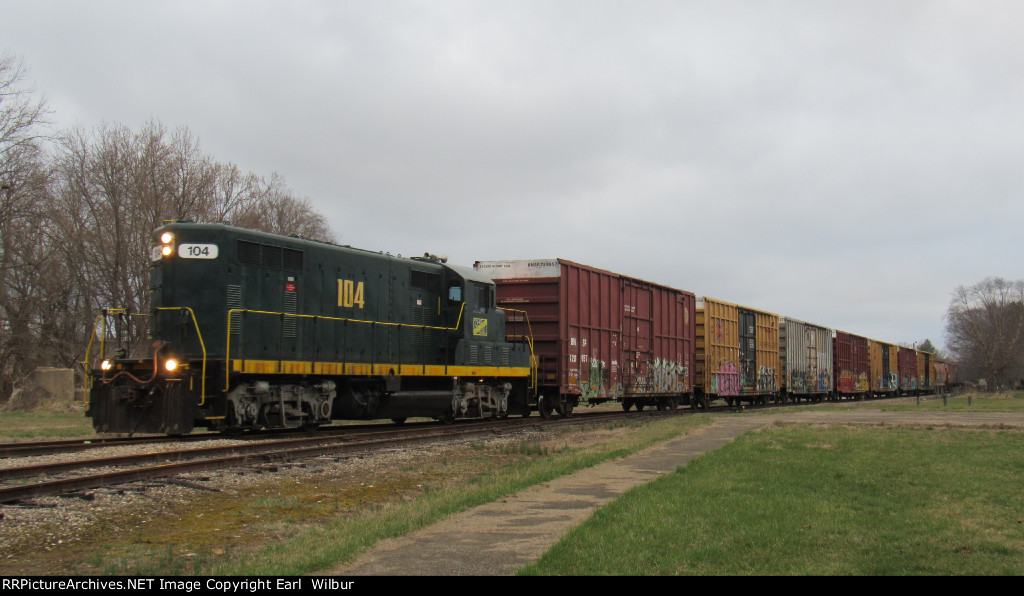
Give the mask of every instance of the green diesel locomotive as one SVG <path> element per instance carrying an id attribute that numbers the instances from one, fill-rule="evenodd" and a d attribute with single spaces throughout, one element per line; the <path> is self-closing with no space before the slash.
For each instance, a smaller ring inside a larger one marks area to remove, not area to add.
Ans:
<path id="1" fill-rule="evenodd" d="M 221 225 L 175 222 L 155 230 L 152 250 L 151 309 L 144 354 L 114 330 L 132 314 L 109 308 L 100 316 L 87 355 L 89 415 L 97 432 L 188 434 L 195 426 L 230 432 L 268 428 L 315 428 L 334 419 L 392 419 L 399 423 L 410 417 L 430 417 L 447 422 L 460 417 L 502 417 L 512 414 L 526 415 L 537 406 L 530 326 L 524 316 L 508 317 L 524 328 L 506 330 L 506 311 L 495 306 L 495 283 L 472 269 L 452 266 L 439 257 L 403 258 L 349 247 Z"/>

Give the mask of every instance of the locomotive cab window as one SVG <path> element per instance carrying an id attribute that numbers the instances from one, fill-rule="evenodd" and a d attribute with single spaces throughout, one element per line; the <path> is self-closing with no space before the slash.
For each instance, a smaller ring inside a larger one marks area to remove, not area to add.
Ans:
<path id="1" fill-rule="evenodd" d="M 475 305 L 484 308 L 493 308 L 494 296 L 493 288 L 489 285 L 473 282 L 469 282 L 468 294 Z"/>
<path id="2" fill-rule="evenodd" d="M 449 286 L 448 291 L 448 298 L 449 302 L 462 302 L 462 290 L 461 286 L 456 284 Z"/>

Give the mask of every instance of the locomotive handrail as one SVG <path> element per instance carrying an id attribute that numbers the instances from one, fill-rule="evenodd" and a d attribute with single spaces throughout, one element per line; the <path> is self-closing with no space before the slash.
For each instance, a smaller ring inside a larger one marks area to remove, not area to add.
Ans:
<path id="1" fill-rule="evenodd" d="M 150 317 L 154 315 L 146 313 L 130 313 L 124 308 L 108 308 L 101 310 L 94 325 L 93 331 L 86 349 L 85 358 L 82 362 L 86 376 L 85 391 L 83 391 L 83 403 L 89 404 L 89 390 L 92 386 L 93 375 L 91 374 L 90 359 L 91 351 L 96 338 L 96 332 L 102 323 L 100 338 L 99 354 L 102 359 L 105 354 L 105 344 L 107 327 L 106 322 L 107 317 L 119 313 L 139 317 Z M 207 359 L 207 354 L 202 334 L 193 310 L 189 307 L 158 307 L 154 310 L 183 310 L 188 311 L 194 325 L 203 355 L 202 364 L 201 395 L 200 406 L 205 405 L 205 383 Z M 154 364 L 156 358 L 154 354 Z"/>
<path id="2" fill-rule="evenodd" d="M 510 308 L 496 307 L 500 310 L 508 312 L 522 313 L 527 330 L 527 335 L 510 335 L 506 333 L 506 339 L 513 338 L 517 338 L 524 339 L 528 346 L 530 353 L 530 379 L 532 388 L 537 389 L 538 364 L 535 356 L 532 329 L 528 313 L 524 310 Z"/>
<path id="3" fill-rule="evenodd" d="M 191 316 L 203 354 L 202 364 L 201 385 L 201 398 L 198 406 L 204 406 L 206 397 L 205 390 L 206 369 L 207 359 L 207 353 L 204 340 L 193 310 L 189 307 L 157 307 L 157 310 L 186 310 Z"/>
<path id="4" fill-rule="evenodd" d="M 456 331 L 460 328 L 466 302 L 462 302 L 456 324 L 452 327 L 446 327 L 387 322 L 339 317 L 334 317 L 319 315 L 309 315 L 235 308 L 227 310 L 227 330 L 225 348 L 225 383 L 224 392 L 228 391 L 230 387 L 231 358 L 230 354 L 233 314 L 237 313 L 242 314 L 248 313 L 277 316 L 289 316 L 298 318 L 315 319 L 344 322 L 353 322 L 374 325 L 381 325 L 399 327 L 405 327 L 443 331 Z"/>
<path id="5" fill-rule="evenodd" d="M 102 329 L 100 335 L 100 357 L 104 356 L 105 350 L 106 328 L 106 317 L 113 312 L 127 312 L 127 309 L 102 309 L 97 316 L 87 347 L 82 363 L 85 371 L 85 389 L 83 392 L 83 403 L 88 405 L 90 391 L 92 384 L 92 377 L 90 363 L 90 359 L 91 352 L 96 336 L 96 332 L 102 322 Z"/>
<path id="6" fill-rule="evenodd" d="M 102 328 L 100 334 L 100 339 L 99 354 L 102 359 L 105 354 L 105 344 L 107 328 L 106 323 L 107 317 L 118 313 L 132 315 L 126 308 L 106 308 L 100 310 L 93 328 L 82 363 L 86 378 L 85 381 L 85 391 L 83 391 L 83 403 L 89 405 L 89 389 L 91 389 L 93 375 L 91 374 L 90 359 L 91 351 L 97 334 L 96 332 L 102 322 Z M 134 313 L 135 316 L 151 316 L 144 313 Z"/>

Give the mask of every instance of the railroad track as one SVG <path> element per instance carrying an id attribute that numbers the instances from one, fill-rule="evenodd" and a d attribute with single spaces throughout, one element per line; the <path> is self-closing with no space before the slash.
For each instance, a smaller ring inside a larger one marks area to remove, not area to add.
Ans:
<path id="1" fill-rule="evenodd" d="M 0 459 L 48 455 L 92 450 L 109 447 L 189 443 L 229 439 L 240 441 L 261 441 L 278 436 L 309 435 L 310 431 L 277 429 L 253 433 L 231 435 L 215 432 L 198 432 L 182 436 L 155 436 L 151 435 L 127 437 L 98 437 L 63 440 L 29 441 L 9 443 L 0 443 Z M 327 436 L 364 430 L 377 430 L 387 427 L 392 427 L 392 423 L 369 423 L 323 427 L 315 432 L 319 435 Z"/>
<path id="2" fill-rule="evenodd" d="M 414 427 L 389 427 L 344 434 L 330 434 L 310 433 L 302 437 L 291 437 L 213 447 L 206 447 L 80 459 L 48 463 L 40 463 L 0 469 L 0 503 L 22 502 L 47 495 L 89 495 L 83 491 L 147 480 L 166 478 L 190 472 L 282 462 L 292 462 L 324 456 L 347 456 L 382 447 L 442 440 L 463 440 L 477 436 L 489 436 L 544 426 L 601 423 L 618 419 L 636 419 L 638 415 L 618 412 L 599 412 L 563 419 L 515 418 L 499 421 L 468 423 L 446 426 L 433 424 Z M 671 412 L 645 412 L 647 416 L 665 415 Z"/>
<path id="3" fill-rule="evenodd" d="M 692 413 L 688 407 L 673 411 L 650 409 L 640 412 L 605 411 L 578 413 L 569 418 L 511 418 L 499 421 L 465 422 L 453 425 L 440 425 L 429 423 L 398 426 L 376 424 L 331 428 L 298 436 L 293 433 L 275 439 L 272 434 L 256 434 L 244 437 L 228 437 L 214 433 L 175 438 L 157 437 L 130 439 L 97 439 L 0 445 L 0 452 L 10 458 L 19 456 L 12 447 L 28 446 L 21 454 L 53 454 L 76 450 L 128 445 L 140 447 L 162 443 L 192 443 L 217 439 L 240 439 L 227 446 L 200 447 L 32 464 L 0 469 L 0 503 L 23 502 L 28 499 L 57 494 L 79 494 L 83 491 L 199 471 L 277 462 L 291 462 L 323 456 L 346 456 L 380 447 L 440 440 L 455 440 L 513 432 L 519 429 L 555 425 L 594 424 L 618 420 L 636 420 L 645 417 Z M 761 409 L 765 406 L 728 407 L 715 405 L 709 409 L 713 412 Z M 799 404 L 769 404 L 769 408 L 799 407 Z"/>

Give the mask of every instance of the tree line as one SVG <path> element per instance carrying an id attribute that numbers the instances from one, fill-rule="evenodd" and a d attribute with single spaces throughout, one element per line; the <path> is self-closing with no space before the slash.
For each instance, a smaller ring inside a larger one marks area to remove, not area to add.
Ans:
<path id="1" fill-rule="evenodd" d="M 14 55 L 0 54 L 0 400 L 8 397 L 15 383 L 39 366 L 75 367 L 83 355 L 98 310 L 104 308 L 122 308 L 132 312 L 149 312 L 150 233 L 169 219 L 227 224 L 326 241 L 336 240 L 323 215 L 316 212 L 308 200 L 296 196 L 277 173 L 267 177 L 241 171 L 237 165 L 217 161 L 202 152 L 199 141 L 185 128 L 171 130 L 154 120 L 135 130 L 118 123 L 54 132 L 49 127 L 50 110 L 28 86 L 25 64 Z"/>
<path id="2" fill-rule="evenodd" d="M 961 379 L 974 380 L 985 379 L 987 385 L 1002 388 L 1014 388 L 1024 377 L 1024 280 L 1015 281 L 992 277 L 971 286 L 961 286 L 954 292 L 947 314 L 947 345 L 954 359 L 960 366 L 959 375 Z"/>

